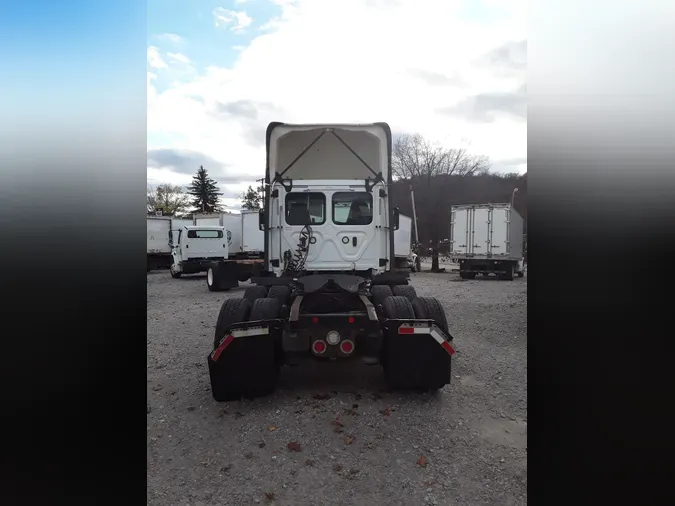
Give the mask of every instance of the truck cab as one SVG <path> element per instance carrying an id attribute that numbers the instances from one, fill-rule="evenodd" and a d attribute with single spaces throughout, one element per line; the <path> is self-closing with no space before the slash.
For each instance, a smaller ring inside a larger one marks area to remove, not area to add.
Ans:
<path id="1" fill-rule="evenodd" d="M 172 248 L 172 263 L 170 269 L 172 277 L 178 278 L 183 274 L 193 274 L 207 271 L 212 262 L 227 259 L 228 255 L 228 246 L 225 228 L 220 226 L 206 226 L 197 225 L 182 227 L 174 237 L 174 242 Z"/>
<path id="2" fill-rule="evenodd" d="M 296 125 L 274 124 L 268 132 L 268 148 L 267 189 L 264 210 L 261 214 L 261 228 L 266 232 L 266 265 L 269 273 L 278 277 L 290 272 L 321 273 L 351 273 L 370 278 L 390 272 L 393 264 L 393 233 L 397 226 L 398 212 L 390 209 L 390 205 L 387 185 L 391 178 L 388 150 L 390 131 L 378 125 Z"/>

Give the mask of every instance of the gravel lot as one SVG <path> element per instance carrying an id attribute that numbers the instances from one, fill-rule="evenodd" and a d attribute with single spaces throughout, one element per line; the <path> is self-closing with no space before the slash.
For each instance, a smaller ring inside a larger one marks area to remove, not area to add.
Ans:
<path id="1" fill-rule="evenodd" d="M 498 505 L 527 504 L 527 473 L 527 276 L 510 282 L 487 279 L 460 281 L 456 273 L 411 275 L 418 295 L 437 296 L 444 304 L 458 351 L 453 362 L 453 383 L 436 394 L 388 393 L 379 366 L 366 366 L 357 362 L 285 368 L 275 395 L 257 400 L 218 404 L 211 398 L 206 361 L 219 308 L 226 297 L 241 297 L 246 285 L 226 293 L 210 293 L 203 275 L 173 280 L 166 270 L 148 273 L 147 384 L 147 488 L 149 505 L 236 505 L 259 504 L 290 505 L 414 505 Z"/>

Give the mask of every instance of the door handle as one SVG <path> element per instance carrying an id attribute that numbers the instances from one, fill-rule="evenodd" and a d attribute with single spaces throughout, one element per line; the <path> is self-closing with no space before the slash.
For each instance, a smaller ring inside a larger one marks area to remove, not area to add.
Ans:
<path id="1" fill-rule="evenodd" d="M 357 237 L 354 236 L 352 239 L 352 243 L 355 248 L 357 245 Z"/>

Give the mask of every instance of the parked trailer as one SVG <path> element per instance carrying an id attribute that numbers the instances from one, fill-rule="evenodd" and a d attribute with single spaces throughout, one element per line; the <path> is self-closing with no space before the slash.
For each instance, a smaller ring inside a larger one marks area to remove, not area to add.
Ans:
<path id="1" fill-rule="evenodd" d="M 420 261 L 416 254 L 412 251 L 412 218 L 404 215 L 400 215 L 399 227 L 394 233 L 394 252 L 397 270 L 407 270 L 413 272 L 421 270 L 421 266 Z"/>
<path id="2" fill-rule="evenodd" d="M 500 279 L 513 280 L 514 275 L 523 276 L 523 219 L 509 204 L 453 205 L 451 213 L 450 248 L 452 260 L 459 264 L 459 274 L 462 279 L 473 279 L 478 274 L 496 274 Z"/>
<path id="3" fill-rule="evenodd" d="M 438 389 L 450 383 L 454 347 L 442 305 L 434 297 L 419 297 L 408 283 L 408 274 L 396 272 L 394 234 L 400 226 L 400 216 L 390 199 L 392 137 L 386 123 L 301 125 L 270 123 L 266 136 L 267 167 L 264 206 L 259 215 L 259 227 L 264 230 L 264 266 L 242 298 L 229 298 L 221 305 L 212 346 L 207 358 L 213 398 L 218 402 L 269 394 L 275 389 L 281 365 L 297 365 L 304 360 L 332 361 L 359 358 L 366 364 L 381 364 L 390 387 L 427 390 Z M 215 291 L 227 286 L 224 262 L 214 262 L 208 272 Z"/>
<path id="4" fill-rule="evenodd" d="M 241 223 L 242 227 L 242 231 L 241 235 L 242 239 L 242 252 L 247 256 L 264 256 L 264 248 L 265 234 L 260 228 L 259 211 L 242 211 L 241 215 L 242 217 Z"/>
<path id="5" fill-rule="evenodd" d="M 169 239 L 171 227 L 171 218 L 167 217 L 151 216 L 147 216 L 147 236 L 146 240 L 147 252 L 147 272 L 159 268 L 171 266 L 171 247 L 169 243 Z"/>

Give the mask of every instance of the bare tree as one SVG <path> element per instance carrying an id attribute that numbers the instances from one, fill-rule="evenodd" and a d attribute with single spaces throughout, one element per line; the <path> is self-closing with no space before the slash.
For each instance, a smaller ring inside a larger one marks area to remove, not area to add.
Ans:
<path id="1" fill-rule="evenodd" d="M 399 136 L 393 147 L 392 170 L 396 179 L 409 181 L 420 198 L 416 199 L 421 203 L 417 212 L 422 226 L 427 229 L 427 235 L 430 239 L 432 251 L 432 271 L 437 272 L 439 268 L 439 242 L 445 235 L 442 226 L 448 221 L 438 218 L 449 212 L 450 204 L 447 193 L 449 176 L 464 177 L 488 173 L 490 166 L 488 157 L 471 154 L 466 145 L 459 148 L 448 148 L 434 144 L 419 134 Z"/>
<path id="2" fill-rule="evenodd" d="M 161 211 L 162 215 L 167 216 L 174 216 L 186 213 L 190 205 L 190 199 L 181 186 L 168 184 L 160 184 L 155 188 L 149 187 L 147 194 L 147 213 L 154 215 L 157 211 Z"/>

